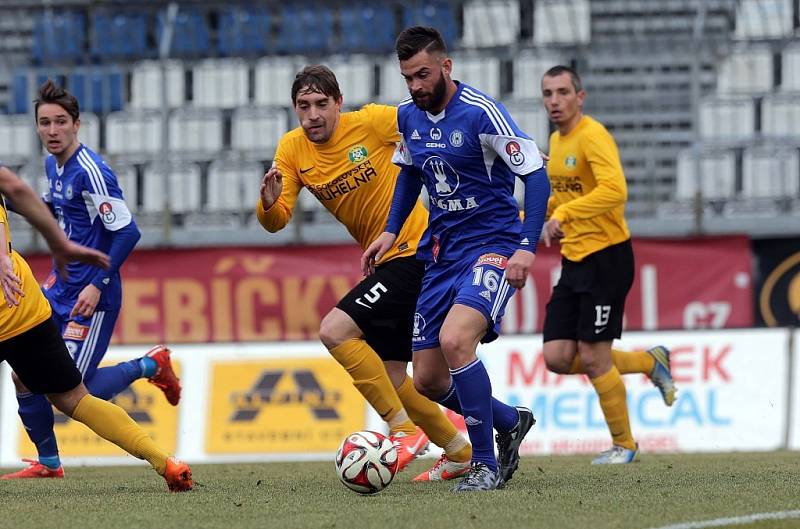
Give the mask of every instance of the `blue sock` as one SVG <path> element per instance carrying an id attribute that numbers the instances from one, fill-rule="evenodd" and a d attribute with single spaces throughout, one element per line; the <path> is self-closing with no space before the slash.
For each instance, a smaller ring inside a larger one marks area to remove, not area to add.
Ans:
<path id="1" fill-rule="evenodd" d="M 494 471 L 498 470 L 494 450 L 492 401 L 491 392 L 491 383 L 487 371 L 479 358 L 473 362 L 456 370 L 450 370 L 463 413 L 473 451 L 472 461 L 484 463 Z"/>
<path id="2" fill-rule="evenodd" d="M 493 397 L 492 398 L 493 426 L 498 432 L 507 433 L 516 426 L 519 420 L 519 415 L 516 408 L 505 404 Z M 443 406 L 459 414 L 463 415 L 455 386 L 451 379 L 451 385 L 447 392 L 441 397 L 436 400 Z"/>
<path id="3" fill-rule="evenodd" d="M 19 415 L 30 439 L 36 447 L 39 457 L 39 462 L 55 470 L 60 465 L 57 442 L 53 429 L 54 425 L 54 416 L 51 404 L 47 400 L 44 395 L 37 395 L 29 393 L 17 394 L 19 407 Z"/>
<path id="4" fill-rule="evenodd" d="M 141 377 L 150 378 L 155 375 L 158 369 L 158 365 L 156 361 L 152 358 L 148 356 L 143 356 L 138 360 L 141 368 Z"/>
<path id="5" fill-rule="evenodd" d="M 129 386 L 134 381 L 142 377 L 142 368 L 138 359 L 120 363 L 114 366 L 101 368 L 97 370 L 91 379 L 84 381 L 89 391 L 92 395 L 105 400 L 109 400 Z"/>

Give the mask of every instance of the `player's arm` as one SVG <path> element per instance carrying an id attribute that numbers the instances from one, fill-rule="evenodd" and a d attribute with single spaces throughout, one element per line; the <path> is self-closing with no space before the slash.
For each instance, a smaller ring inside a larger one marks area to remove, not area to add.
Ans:
<path id="1" fill-rule="evenodd" d="M 79 261 L 96 266 L 108 267 L 109 263 L 108 256 L 103 253 L 69 241 L 51 213 L 33 189 L 6 167 L 0 165 L 0 192 L 15 203 L 16 211 L 27 219 L 43 236 L 53 254 L 57 270 L 63 275 L 67 263 L 73 261 Z"/>
<path id="2" fill-rule="evenodd" d="M 0 285 L 2 288 L 2 294 L 6 305 L 10 308 L 19 304 L 19 298 L 24 296 L 24 292 L 22 289 L 22 281 L 15 273 L 11 256 L 6 250 L 9 246 L 9 242 L 6 235 L 5 223 L 4 216 L 0 218 Z"/>
<path id="3" fill-rule="evenodd" d="M 261 225 L 269 232 L 274 233 L 284 228 L 291 219 L 292 215 L 299 193 L 303 187 L 296 167 L 285 155 L 285 150 L 279 145 L 273 165 L 265 174 L 261 184 L 258 202 L 256 208 L 257 217 Z"/>
<path id="4" fill-rule="evenodd" d="M 591 167 L 598 185 L 588 193 L 559 206 L 553 211 L 552 218 L 556 219 L 562 224 L 568 223 L 573 219 L 589 219 L 609 211 L 625 203 L 627 199 L 627 187 L 617 147 L 611 135 L 603 129 L 601 133 L 595 133 L 584 136 L 581 140 L 581 147 Z"/>

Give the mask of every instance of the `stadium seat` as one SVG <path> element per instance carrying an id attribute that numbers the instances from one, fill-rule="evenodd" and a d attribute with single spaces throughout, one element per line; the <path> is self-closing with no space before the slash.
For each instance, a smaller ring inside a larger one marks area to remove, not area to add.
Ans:
<path id="1" fill-rule="evenodd" d="M 391 7 L 374 2 L 370 3 L 361 1 L 353 3 L 342 5 L 339 11 L 340 27 L 341 28 L 338 51 L 353 52 L 386 53 L 393 50 L 397 33 L 395 18 Z"/>
<path id="2" fill-rule="evenodd" d="M 396 55 L 391 55 L 381 62 L 380 67 L 380 76 L 378 100 L 383 103 L 395 105 L 409 95 L 408 89 L 400 72 L 399 65 Z"/>
<path id="3" fill-rule="evenodd" d="M 32 162 L 26 164 L 19 168 L 18 172 L 18 176 L 32 187 L 38 195 L 42 196 L 49 192 L 49 184 L 44 167 L 44 157 L 41 157 Z"/>
<path id="4" fill-rule="evenodd" d="M 518 0 L 470 0 L 464 4 L 464 26 L 461 44 L 464 47 L 482 47 L 505 46 L 514 44 L 518 41 L 520 34 L 520 5 Z M 502 27 L 502 31 L 497 30 Z"/>
<path id="5" fill-rule="evenodd" d="M 0 160 L 5 164 L 11 165 L 23 163 L 39 150 L 39 141 L 37 137 L 33 119 L 28 115 L 0 115 Z"/>
<path id="6" fill-rule="evenodd" d="M 541 81 L 542 77 L 547 70 L 552 67 L 559 64 L 564 64 L 564 59 L 560 56 L 551 52 L 521 52 L 513 62 L 513 85 L 512 96 L 516 99 L 541 99 Z"/>
<path id="7" fill-rule="evenodd" d="M 438 0 L 412 0 L 404 2 L 403 27 L 416 26 L 414 25 L 432 26 L 438 29 L 449 49 L 454 49 L 457 45 L 461 34 L 457 22 L 457 17 L 452 4 L 446 1 Z"/>
<path id="8" fill-rule="evenodd" d="M 767 46 L 749 46 L 736 49 L 728 56 L 723 59 L 719 66 L 717 92 L 723 94 L 743 93 L 750 94 L 759 94 L 771 91 L 773 87 L 773 51 Z"/>
<path id="9" fill-rule="evenodd" d="M 45 63 L 64 62 L 68 63 L 81 61 L 85 55 L 86 35 L 86 17 L 81 13 L 68 11 L 56 13 L 46 11 L 36 18 L 33 26 L 32 57 L 33 61 L 40 64 Z"/>
<path id="10" fill-rule="evenodd" d="M 781 59 L 782 63 L 782 75 L 781 90 L 789 92 L 800 92 L 800 43 L 795 43 L 784 48 Z"/>
<path id="11" fill-rule="evenodd" d="M 118 182 L 122 190 L 125 201 L 130 211 L 135 213 L 139 210 L 138 175 L 137 167 L 133 165 L 115 164 L 112 169 L 117 177 Z"/>
<path id="12" fill-rule="evenodd" d="M 755 104 L 752 97 L 711 97 L 701 100 L 699 107 L 699 129 L 700 137 L 704 140 L 742 141 L 752 139 L 755 133 Z"/>
<path id="13" fill-rule="evenodd" d="M 800 156 L 797 148 L 765 147 L 750 147 L 745 149 L 742 159 L 742 196 L 750 198 L 800 198 Z"/>
<path id="14" fill-rule="evenodd" d="M 31 109 L 33 100 L 38 87 L 42 85 L 48 78 L 48 74 L 40 70 L 21 69 L 14 72 L 11 82 L 11 88 L 12 94 L 8 107 L 9 113 L 20 114 L 28 113 Z M 58 83 L 63 84 L 63 77 L 55 76 Z"/>
<path id="15" fill-rule="evenodd" d="M 767 137 L 771 136 L 778 137 L 791 137 L 796 141 L 800 136 L 800 93 L 791 94 L 769 95 L 764 97 L 762 103 L 762 134 Z"/>
<path id="16" fill-rule="evenodd" d="M 284 5 L 281 10 L 280 28 L 278 37 L 277 50 L 281 53 L 298 54 L 309 53 L 324 53 L 332 50 L 333 30 L 333 13 L 329 7 L 322 3 L 316 3 L 312 5 Z"/>
<path id="17" fill-rule="evenodd" d="M 776 39 L 791 36 L 793 32 L 793 0 L 740 0 L 736 13 L 736 28 L 734 34 L 736 39 L 752 40 L 763 39 Z"/>
<path id="18" fill-rule="evenodd" d="M 92 57 L 102 60 L 108 60 L 121 59 L 125 60 L 140 59 L 152 54 L 152 50 L 148 50 L 147 43 L 147 27 L 148 21 L 145 15 L 131 12 L 112 12 L 102 11 L 92 13 L 91 20 L 91 37 L 90 49 Z"/>
<path id="19" fill-rule="evenodd" d="M 167 201 L 171 213 L 183 213 L 199 211 L 201 206 L 201 170 L 199 165 L 181 160 L 174 160 L 161 167 L 155 163 L 145 167 L 143 178 L 143 197 L 141 211 L 147 213 L 159 212 L 163 210 L 164 197 L 166 192 Z"/>
<path id="20" fill-rule="evenodd" d="M 210 212 L 237 212 L 245 210 L 249 211 L 253 209 L 264 170 L 263 164 L 254 162 L 234 159 L 223 159 L 212 162 L 209 167 L 206 189 L 207 201 L 206 210 Z"/>
<path id="21" fill-rule="evenodd" d="M 103 67 L 95 66 L 86 68 L 78 68 L 68 75 L 66 87 L 78 100 L 82 109 L 98 113 L 106 113 L 121 110 L 123 106 L 123 73 L 114 67 Z"/>
<path id="22" fill-rule="evenodd" d="M 141 111 L 123 111 L 110 113 L 106 119 L 106 152 L 111 155 L 119 156 L 124 158 L 137 159 L 149 158 L 161 151 L 163 142 L 162 125 L 161 121 L 162 117 L 160 112 L 139 110 Z"/>
<path id="23" fill-rule="evenodd" d="M 280 105 L 284 106 L 291 105 L 291 88 L 296 74 L 306 63 L 302 58 L 282 57 L 265 57 L 258 61 L 255 67 L 255 84 L 254 103 L 259 106 Z"/>
<path id="24" fill-rule="evenodd" d="M 97 114 L 81 110 L 80 115 L 80 126 L 78 136 L 79 140 L 95 152 L 101 152 L 103 145 L 101 144 L 100 127 L 100 120 Z"/>
<path id="25" fill-rule="evenodd" d="M 549 120 L 541 101 L 534 100 L 529 102 L 513 102 L 506 105 L 508 111 L 514 121 L 523 132 L 533 139 L 541 150 L 546 150 L 548 146 L 550 133 Z"/>
<path id="26" fill-rule="evenodd" d="M 463 55 L 453 53 L 453 68 L 452 77 L 469 85 L 490 96 L 497 98 L 500 94 L 500 62 L 498 58 L 494 56 L 473 54 Z"/>
<path id="27" fill-rule="evenodd" d="M 161 62 L 147 60 L 135 64 L 131 73 L 131 83 L 130 104 L 132 108 L 147 109 L 160 109 L 162 105 L 161 87 L 162 73 Z M 166 73 L 166 84 L 167 100 L 170 108 L 180 107 L 184 102 L 185 94 L 185 76 L 182 62 L 178 60 L 166 60 L 164 66 Z"/>
<path id="28" fill-rule="evenodd" d="M 281 136 L 289 129 L 288 114 L 284 108 L 266 107 L 244 107 L 234 110 L 232 118 L 231 137 L 231 146 L 234 150 L 244 152 L 248 159 L 255 160 L 267 160 L 272 159 L 275 149 Z"/>
<path id="29" fill-rule="evenodd" d="M 246 61 L 238 59 L 207 59 L 200 62 L 193 68 L 193 103 L 195 107 L 229 108 L 246 105 L 248 101 L 248 67 Z"/>
<path id="30" fill-rule="evenodd" d="M 677 164 L 677 179 L 676 198 L 680 200 L 693 199 L 698 188 L 698 183 L 703 198 L 707 200 L 733 198 L 736 193 L 736 164 L 735 153 L 731 150 L 721 150 L 701 151 L 697 157 L 690 148 L 679 153 Z M 698 171 L 698 160 L 699 162 L 699 175 Z"/>
<path id="31" fill-rule="evenodd" d="M 194 9 L 181 9 L 176 16 L 170 49 L 170 57 L 204 57 L 209 55 L 210 49 L 210 33 L 203 13 Z M 165 13 L 161 11 L 157 18 L 157 41 L 160 45 L 164 33 Z"/>
<path id="32" fill-rule="evenodd" d="M 374 96 L 372 92 L 374 75 L 374 64 L 368 56 L 352 55 L 347 57 L 331 57 L 324 62 L 336 75 L 346 106 L 359 106 L 374 100 Z"/>
<path id="33" fill-rule="evenodd" d="M 588 0 L 546 0 L 535 2 L 534 8 L 533 33 L 534 44 L 538 45 L 563 44 L 584 44 L 589 42 L 591 38 L 591 15 L 590 4 Z"/>
<path id="34" fill-rule="evenodd" d="M 169 148 L 171 152 L 196 159 L 212 159 L 223 147 L 223 131 L 224 125 L 222 112 L 217 109 L 198 109 L 185 107 L 176 110 L 169 116 Z"/>
<path id="35" fill-rule="evenodd" d="M 263 7 L 245 6 L 223 8 L 219 15 L 219 27 L 217 35 L 218 42 L 217 47 L 219 55 L 228 57 L 262 55 L 273 50 L 272 43 L 271 18 L 269 10 Z"/>

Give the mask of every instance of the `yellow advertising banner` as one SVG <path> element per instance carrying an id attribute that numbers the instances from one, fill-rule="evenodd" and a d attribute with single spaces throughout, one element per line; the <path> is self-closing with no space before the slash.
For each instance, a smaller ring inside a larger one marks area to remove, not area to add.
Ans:
<path id="1" fill-rule="evenodd" d="M 207 425 L 206 450 L 208 454 L 286 453 L 335 451 L 344 437 L 365 427 L 365 400 L 352 384 L 351 378 L 331 357 L 311 359 L 287 359 L 251 362 L 220 362 L 212 365 L 210 411 Z"/>
<path id="2" fill-rule="evenodd" d="M 171 454 L 175 453 L 177 441 L 178 408 L 170 405 L 166 400 L 161 390 L 143 379 L 139 379 L 111 400 L 121 407 L 141 426 L 160 448 Z M 55 425 L 54 429 L 61 457 L 92 457 L 123 456 L 127 453 L 112 443 L 101 438 L 83 424 L 71 419 L 54 409 L 55 415 Z M 18 450 L 20 457 L 36 457 L 36 451 L 20 422 Z M 172 362 L 173 369 L 180 375 L 179 364 L 173 357 Z M 100 368 L 114 363 L 103 363 Z"/>

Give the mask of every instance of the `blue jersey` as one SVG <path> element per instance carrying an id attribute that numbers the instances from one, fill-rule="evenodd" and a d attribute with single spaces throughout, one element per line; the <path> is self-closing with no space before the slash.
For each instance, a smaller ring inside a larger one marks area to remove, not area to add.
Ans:
<path id="1" fill-rule="evenodd" d="M 522 226 L 514 193 L 515 176 L 528 176 L 544 166 L 536 143 L 518 128 L 504 107 L 490 97 L 463 83 L 457 83 L 457 91 L 444 109 L 437 116 L 419 109 L 410 97 L 399 104 L 398 125 L 401 138 L 393 159 L 403 170 L 415 172 L 426 186 L 430 199 L 429 227 L 424 234 L 417 252 L 419 259 L 443 261 L 458 260 L 471 254 L 477 246 L 505 246 L 515 250 L 528 242 L 520 235 Z M 543 174 L 544 187 L 549 195 L 549 187 Z"/>
<path id="2" fill-rule="evenodd" d="M 131 225 L 135 228 L 133 218 L 125 202 L 115 174 L 98 155 L 83 145 L 81 145 L 62 167 L 58 167 L 56 160 L 52 155 L 46 159 L 45 166 L 49 189 L 44 198 L 53 211 L 61 227 L 71 241 L 105 252 L 110 253 L 114 233 Z M 102 293 L 96 311 L 119 309 L 121 302 L 121 285 L 118 262 L 115 267 L 112 258 L 112 267 L 108 270 L 77 262 L 67 265 L 68 279 L 64 279 L 54 272 L 44 285 L 45 293 L 57 311 L 70 310 L 81 290 L 90 283 L 98 287 Z"/>

